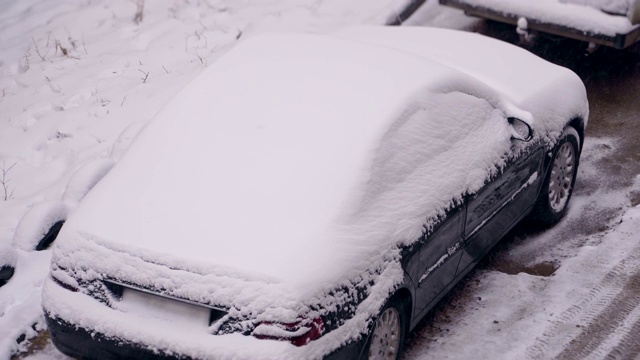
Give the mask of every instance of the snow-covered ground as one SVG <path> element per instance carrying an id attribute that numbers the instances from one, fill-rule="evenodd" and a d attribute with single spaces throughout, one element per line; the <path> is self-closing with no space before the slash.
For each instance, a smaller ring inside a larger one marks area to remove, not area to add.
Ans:
<path id="1" fill-rule="evenodd" d="M 14 243 L 14 234 L 23 215 L 42 204 L 67 204 L 72 212 L 76 200 L 92 182 L 91 177 L 121 155 L 118 137 L 124 129 L 149 120 L 187 83 L 231 46 L 238 37 L 270 30 L 330 31 L 347 25 L 385 23 L 405 2 L 389 0 L 328 0 L 146 1 L 140 24 L 133 20 L 139 9 L 136 1 L 73 1 L 9 0 L 0 1 L 0 172 L 0 261 L 16 263 L 16 275 L 0 291 L 0 359 L 8 358 L 12 352 L 25 348 L 28 342 L 15 342 L 22 333 L 30 337 L 43 327 L 40 305 L 41 284 L 49 269 L 49 251 L 34 252 L 23 249 L 36 236 L 22 231 Z M 562 225 L 586 216 L 594 216 L 592 221 L 601 221 L 592 213 L 594 204 L 617 211 L 630 205 L 624 192 L 596 192 L 575 197 L 570 212 L 559 228 L 531 237 L 519 251 L 526 253 L 537 247 L 550 246 L 569 237 L 575 240 L 564 244 L 560 268 L 550 277 L 482 271 L 460 316 L 442 333 L 432 337 L 427 330 L 420 331 L 408 349 L 407 359 L 446 358 L 549 358 L 555 355 L 583 358 L 588 353 L 599 359 L 633 334 L 640 317 L 640 300 L 628 280 L 639 273 L 640 246 L 637 240 L 640 229 L 640 208 L 630 208 L 624 216 L 616 216 L 609 230 L 582 237 L 564 233 Z M 457 11 L 440 7 L 435 0 L 429 0 L 408 24 L 470 29 L 478 22 Z M 615 141 L 588 138 L 579 178 L 597 178 L 596 165 L 604 150 L 615 151 Z M 573 353 L 564 353 L 570 340 L 591 335 L 600 338 L 593 349 L 587 341 L 575 342 Z M 34 355 L 30 359 L 65 358 L 49 345 Z M 592 327 L 607 316 L 619 319 L 599 334 Z M 75 178 L 68 190 L 66 185 L 80 167 L 87 173 Z M 623 309 L 622 315 L 613 311 L 617 306 Z"/>

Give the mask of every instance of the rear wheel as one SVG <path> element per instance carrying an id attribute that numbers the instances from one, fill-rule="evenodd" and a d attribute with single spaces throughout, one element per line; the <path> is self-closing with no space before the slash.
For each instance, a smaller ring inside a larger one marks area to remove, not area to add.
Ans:
<path id="1" fill-rule="evenodd" d="M 404 303 L 398 298 L 394 296 L 385 306 L 378 317 L 376 321 L 370 337 L 368 349 L 368 359 L 373 360 L 396 360 L 400 358 L 404 341 L 407 321 L 404 309 Z"/>
<path id="2" fill-rule="evenodd" d="M 541 223 L 549 225 L 556 223 L 564 216 L 567 211 L 569 201 L 572 195 L 577 173 L 580 146 L 579 136 L 576 130 L 572 127 L 566 128 L 554 150 L 552 163 L 550 168 L 545 177 L 543 187 L 536 203 L 533 215 L 535 220 Z"/>

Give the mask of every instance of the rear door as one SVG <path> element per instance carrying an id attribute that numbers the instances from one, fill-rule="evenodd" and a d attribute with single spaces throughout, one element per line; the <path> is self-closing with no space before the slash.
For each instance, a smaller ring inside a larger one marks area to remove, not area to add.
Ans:
<path id="1" fill-rule="evenodd" d="M 426 234 L 418 244 L 418 248 L 413 255 L 407 269 L 415 284 L 416 300 L 414 312 L 417 318 L 421 318 L 441 296 L 445 294 L 454 283 L 457 267 L 464 249 L 463 236 L 463 230 L 465 213 L 464 207 L 460 206 L 449 212 L 445 219 L 431 231 Z"/>

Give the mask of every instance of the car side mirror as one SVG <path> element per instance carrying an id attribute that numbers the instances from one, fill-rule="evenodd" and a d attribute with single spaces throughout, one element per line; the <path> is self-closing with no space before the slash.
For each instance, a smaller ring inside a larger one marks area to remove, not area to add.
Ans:
<path id="1" fill-rule="evenodd" d="M 512 117 L 510 117 L 507 119 L 510 125 L 513 130 L 512 135 L 512 139 L 515 139 L 527 142 L 533 138 L 533 129 L 529 124 L 522 120 Z"/>

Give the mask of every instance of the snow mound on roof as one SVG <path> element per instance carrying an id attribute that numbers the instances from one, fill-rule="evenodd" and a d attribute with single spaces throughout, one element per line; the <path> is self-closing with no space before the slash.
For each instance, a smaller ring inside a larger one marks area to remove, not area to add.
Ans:
<path id="1" fill-rule="evenodd" d="M 360 271 L 371 269 L 382 272 L 367 301 L 360 305 L 354 317 L 338 330 L 301 349 L 280 343 L 274 348 L 267 342 L 256 342 L 251 336 L 243 339 L 252 348 L 239 358 L 319 358 L 366 330 L 369 321 L 379 310 L 388 295 L 404 279 L 394 249 L 398 240 L 418 240 L 428 219 L 435 218 L 460 197 L 452 196 L 479 189 L 487 177 L 499 170 L 511 145 L 511 132 L 503 114 L 484 100 L 459 92 L 440 94 L 422 92 L 390 125 L 372 149 L 366 169 L 358 179 L 360 186 L 352 189 L 350 204 L 334 198 L 344 217 L 328 231 L 333 235 L 322 238 L 301 235 L 298 239 L 304 251 L 292 254 L 278 244 L 279 238 L 265 236 L 247 239 L 240 237 L 196 244 L 186 237 L 179 240 L 156 238 L 159 248 L 163 241 L 170 241 L 205 254 L 210 263 L 177 258 L 154 250 L 136 249 L 135 243 L 125 244 L 65 230 L 67 239 L 58 241 L 54 254 L 54 277 L 69 280 L 66 271 L 70 270 L 82 281 L 112 277 L 152 288 L 162 288 L 165 293 L 180 298 L 226 306 L 233 304 L 233 316 L 255 314 L 265 321 L 277 319 L 293 319 L 319 302 L 321 311 L 325 311 L 341 301 L 330 294 L 341 284 L 357 277 L 365 284 L 374 279 L 374 274 Z M 57 295 L 57 287 L 45 290 L 45 307 L 70 321 L 115 336 L 124 336 L 169 351 L 181 351 L 191 354 L 206 354 L 210 348 L 223 358 L 237 356 L 238 343 L 226 343 L 235 336 L 217 336 L 185 347 L 180 339 L 168 334 L 165 326 L 148 327 L 145 321 L 135 321 L 81 295 Z M 85 315 L 72 311 L 67 302 L 92 310 Z M 218 266 L 230 259 L 235 262 L 235 270 Z M 228 240 L 237 251 L 219 251 Z M 250 275 L 239 270 L 262 269 L 262 275 Z M 311 185 L 315 191 L 325 191 L 322 180 Z M 212 222 L 213 227 L 223 226 L 223 220 Z M 190 332 L 196 338 L 210 335 Z M 306 157 L 302 148 L 298 156 Z M 288 195 L 280 189 L 278 193 L 283 196 Z"/>
<path id="2" fill-rule="evenodd" d="M 87 238 L 110 249 L 173 268 L 190 269 L 194 271 L 290 285 L 289 293 L 295 296 L 332 289 L 336 283 L 366 269 L 377 268 L 392 248 L 418 240 L 425 228 L 464 194 L 478 190 L 490 176 L 500 169 L 511 146 L 511 130 L 503 113 L 485 101 L 465 93 L 433 94 L 423 92 L 407 111 L 387 122 L 388 131 L 367 133 L 364 128 L 354 128 L 350 136 L 338 141 L 347 131 L 324 136 L 321 143 L 298 141 L 284 158 L 277 146 L 251 150 L 252 156 L 226 163 L 220 159 L 248 146 L 245 142 L 225 143 L 227 150 L 209 158 L 212 177 L 202 161 L 197 169 L 204 182 L 193 182 L 174 196 L 162 188 L 135 196 L 143 188 L 127 188 L 146 174 L 150 177 L 142 185 L 152 188 L 161 174 L 146 166 L 139 173 L 130 172 L 140 163 L 132 160 L 134 153 L 129 153 L 83 202 L 64 228 L 59 240 L 66 239 L 58 247 L 63 254 L 75 253 Z M 271 181 L 268 172 L 263 176 L 237 176 L 239 163 L 250 170 L 274 159 L 264 156 L 270 149 L 281 162 L 277 165 L 295 172 L 276 173 L 278 181 Z M 126 275 L 121 261 L 111 255 L 105 257 L 102 272 L 134 278 L 143 283 L 155 280 L 141 278 L 141 270 Z M 180 165 L 187 153 L 180 152 L 173 163 L 169 153 L 162 153 L 163 165 L 176 170 L 175 175 L 164 173 L 164 180 L 177 181 L 190 170 Z M 273 295 L 262 289 L 259 302 L 275 302 L 282 297 L 282 289 L 275 286 Z M 149 163 L 147 151 L 158 152 L 156 147 L 145 148 L 134 156 Z M 254 145 L 266 140 L 271 144 L 278 144 L 272 136 L 250 137 Z M 296 127 L 280 135 L 300 140 Z M 83 258 L 79 255 L 64 260 L 65 267 L 76 267 L 70 261 Z M 313 169 L 312 176 L 298 177 Z M 356 136 L 366 143 L 358 145 Z"/>
<path id="3" fill-rule="evenodd" d="M 283 34 L 246 40 L 191 84 L 150 123 L 115 167 L 87 196 L 65 228 L 80 230 L 117 243 L 152 249 L 200 261 L 264 272 L 277 277 L 307 282 L 305 274 L 291 269 L 317 264 L 313 250 L 326 254 L 322 244 L 334 234 L 326 233 L 364 183 L 380 141 L 409 99 L 425 86 L 451 79 L 467 79 L 463 75 L 434 62 L 393 50 L 324 36 Z"/>

